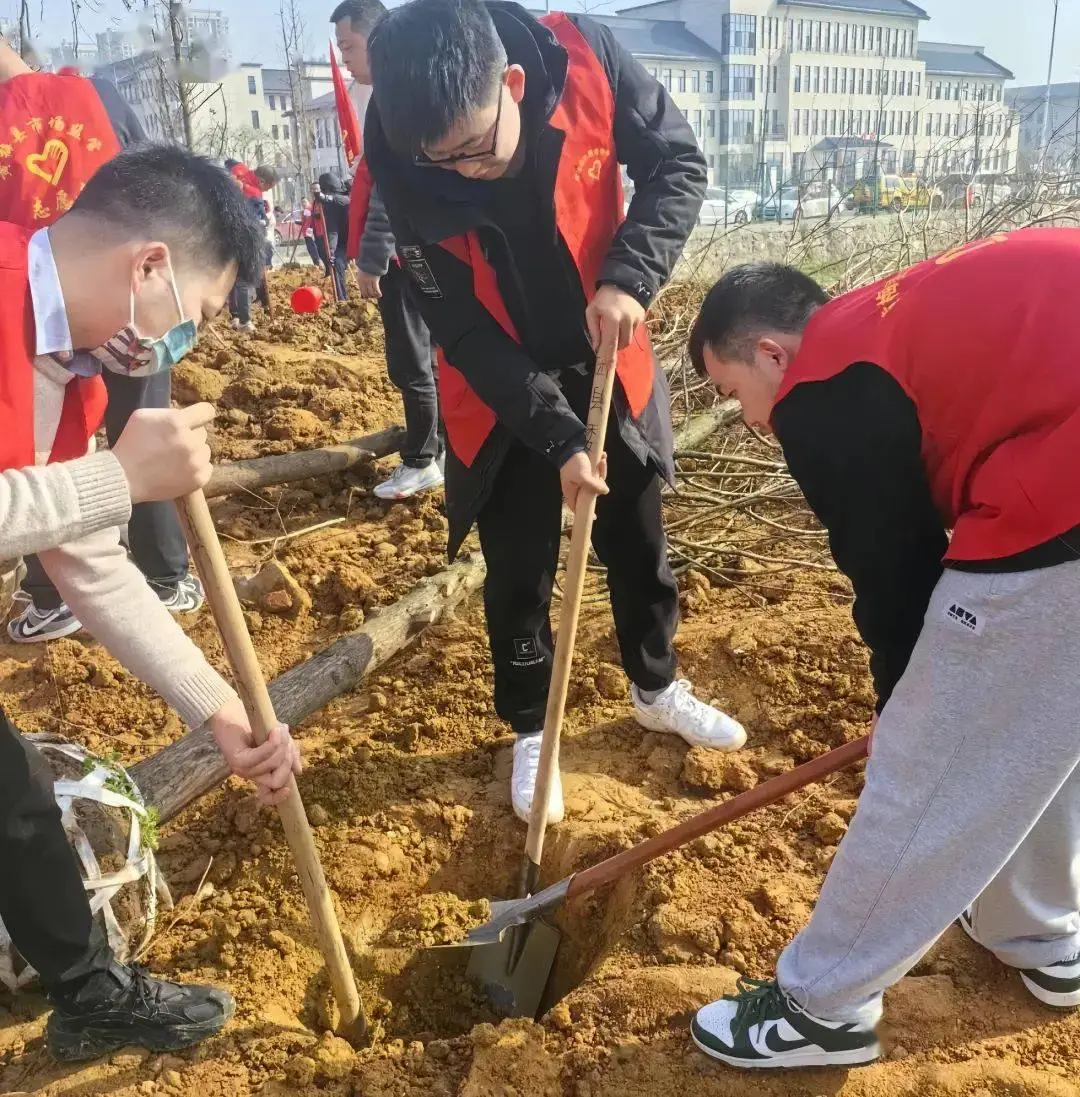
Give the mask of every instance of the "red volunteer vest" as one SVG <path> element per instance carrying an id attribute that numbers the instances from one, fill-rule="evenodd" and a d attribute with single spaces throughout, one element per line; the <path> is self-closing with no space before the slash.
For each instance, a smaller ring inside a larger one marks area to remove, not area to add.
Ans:
<path id="1" fill-rule="evenodd" d="M 119 152 L 119 145 L 107 113 L 91 81 L 78 75 L 30 73 L 11 78 L 0 87 L 0 220 L 33 229 L 49 225 L 66 211 L 97 168 Z"/>
<path id="2" fill-rule="evenodd" d="M 16 225 L 0 223 L 0 423 L 0 470 L 29 467 L 35 464 L 34 413 L 34 380 L 35 326 L 29 288 L 27 254 L 30 232 Z M 61 417 L 50 456 L 50 462 L 75 459 L 85 454 L 90 440 L 100 425 L 106 405 L 105 387 L 100 377 L 87 378 L 73 377 L 66 387 Z"/>
<path id="3" fill-rule="evenodd" d="M 623 217 L 622 187 L 614 140 L 614 101 L 607 75 L 585 38 L 565 14 L 555 13 L 541 19 L 568 53 L 569 59 L 565 88 L 550 123 L 565 134 L 555 187 L 556 226 L 576 264 L 584 288 L 591 291 Z M 495 414 L 485 405 L 439 349 L 440 402 L 449 443 L 456 456 L 468 467 L 472 464 L 496 422 Z M 501 295 L 495 271 L 483 255 L 476 231 L 442 241 L 441 246 L 472 268 L 476 296 L 508 335 L 520 341 Z M 642 324 L 633 344 L 620 353 L 617 376 L 636 419 L 649 403 L 653 380 L 653 356 L 646 329 Z"/>
<path id="4" fill-rule="evenodd" d="M 953 534 L 946 558 L 957 561 L 999 559 L 1032 548 L 1080 525 L 1080 317 L 1074 288 L 1080 285 L 1080 229 L 1031 229 L 995 236 L 943 254 L 895 276 L 838 298 L 818 311 L 808 325 L 799 354 L 788 369 L 776 402 L 798 384 L 829 379 L 857 361 L 872 362 L 892 375 L 915 404 L 922 430 L 922 455 L 935 503 Z"/>

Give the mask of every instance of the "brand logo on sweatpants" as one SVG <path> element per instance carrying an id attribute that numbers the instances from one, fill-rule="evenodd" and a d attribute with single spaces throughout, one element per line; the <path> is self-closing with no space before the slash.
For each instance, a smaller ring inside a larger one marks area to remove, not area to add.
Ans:
<path id="1" fill-rule="evenodd" d="M 981 634 L 982 626 L 976 614 L 957 603 L 952 603 L 946 611 L 946 618 L 960 625 L 968 631 L 977 635 Z"/>

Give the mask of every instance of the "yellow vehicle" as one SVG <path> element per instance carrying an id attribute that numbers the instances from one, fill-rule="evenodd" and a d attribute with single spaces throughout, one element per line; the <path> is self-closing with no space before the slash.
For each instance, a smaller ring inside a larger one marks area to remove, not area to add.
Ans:
<path id="1" fill-rule="evenodd" d="M 929 207 L 935 209 L 941 208 L 944 200 L 939 188 L 927 185 L 915 177 L 888 173 L 869 177 L 856 185 L 853 191 L 854 207 L 863 212 L 879 209 L 888 209 L 898 212 L 903 210 Z"/>

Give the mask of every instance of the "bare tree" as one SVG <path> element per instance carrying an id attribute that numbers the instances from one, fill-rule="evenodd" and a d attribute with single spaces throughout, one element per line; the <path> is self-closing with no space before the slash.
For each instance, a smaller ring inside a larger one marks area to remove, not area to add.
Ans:
<path id="1" fill-rule="evenodd" d="M 303 19 L 298 8 L 297 0 L 280 0 L 279 16 L 285 65 L 288 76 L 290 97 L 293 109 L 292 149 L 294 162 L 301 177 L 310 176 L 312 168 L 312 138 L 307 91 L 305 84 L 304 61 L 306 42 Z M 301 184 L 301 194 L 295 196 L 298 201 L 306 188 Z"/>

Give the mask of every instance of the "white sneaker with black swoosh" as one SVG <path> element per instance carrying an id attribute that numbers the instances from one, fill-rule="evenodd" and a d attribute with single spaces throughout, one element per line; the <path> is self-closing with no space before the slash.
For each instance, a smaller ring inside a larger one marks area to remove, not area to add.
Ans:
<path id="1" fill-rule="evenodd" d="M 746 1069 L 857 1065 L 872 1062 L 881 1056 L 881 1048 L 874 1029 L 859 1024 L 823 1020 L 803 1011 L 774 982 L 740 978 L 737 995 L 723 998 L 702 1008 L 691 1022 L 691 1035 L 698 1048 L 708 1055 L 735 1067 Z"/>
<path id="2" fill-rule="evenodd" d="M 69 636 L 79 631 L 82 627 L 80 622 L 66 604 L 62 603 L 59 607 L 49 610 L 39 610 L 27 595 L 20 593 L 15 596 L 15 602 L 23 601 L 24 605 L 22 611 L 10 620 L 7 625 L 9 638 L 16 643 L 25 644 L 44 642 Z"/>

